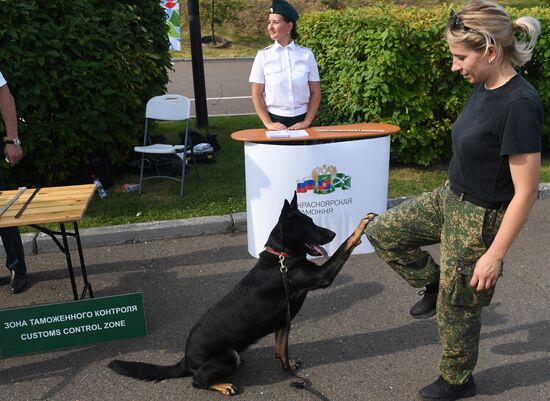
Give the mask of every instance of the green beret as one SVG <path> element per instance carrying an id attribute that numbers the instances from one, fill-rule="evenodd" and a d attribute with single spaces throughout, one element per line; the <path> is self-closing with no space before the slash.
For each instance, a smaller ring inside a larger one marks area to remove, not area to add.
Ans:
<path id="1" fill-rule="evenodd" d="M 284 16 L 295 22 L 299 19 L 299 15 L 295 8 L 285 0 L 272 0 L 272 5 L 270 9 L 270 13 L 283 15 Z"/>

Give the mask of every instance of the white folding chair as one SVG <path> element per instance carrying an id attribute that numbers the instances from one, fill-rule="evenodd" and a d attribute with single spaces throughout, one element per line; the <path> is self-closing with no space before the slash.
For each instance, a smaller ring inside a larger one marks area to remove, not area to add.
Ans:
<path id="1" fill-rule="evenodd" d="M 185 177 L 186 159 L 188 144 L 189 121 L 190 115 L 190 102 L 187 97 L 179 95 L 168 94 L 151 98 L 146 104 L 145 123 L 143 141 L 143 145 L 134 147 L 135 152 L 141 153 L 141 163 L 139 185 L 139 192 L 141 195 L 144 180 L 155 178 L 164 178 L 181 181 L 180 194 L 182 197 Z M 185 131 L 182 140 L 182 144 L 171 145 L 167 144 L 152 143 L 148 130 L 149 120 L 180 121 L 185 121 Z M 174 154 L 181 158 L 181 178 L 174 177 L 160 174 L 157 169 L 156 175 L 144 177 L 145 155 L 167 155 Z M 196 160 L 193 166 L 196 169 Z"/>

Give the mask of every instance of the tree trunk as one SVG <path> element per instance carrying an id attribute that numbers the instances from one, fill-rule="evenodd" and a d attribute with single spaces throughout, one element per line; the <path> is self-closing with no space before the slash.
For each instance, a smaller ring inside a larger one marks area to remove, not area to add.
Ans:
<path id="1" fill-rule="evenodd" d="M 214 33 L 214 12 L 215 0 L 211 0 L 211 28 L 212 40 L 212 44 L 215 45 L 217 44 L 216 41 Z"/>

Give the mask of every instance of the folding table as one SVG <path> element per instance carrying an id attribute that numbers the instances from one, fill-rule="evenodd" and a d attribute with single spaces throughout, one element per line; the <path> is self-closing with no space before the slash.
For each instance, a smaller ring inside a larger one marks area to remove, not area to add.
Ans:
<path id="1" fill-rule="evenodd" d="M 28 225 L 48 235 L 65 255 L 72 288 L 74 300 L 83 299 L 88 292 L 90 298 L 94 298 L 92 287 L 88 281 L 79 232 L 78 225 L 95 191 L 95 184 L 79 185 L 40 188 L 37 192 L 35 188 L 29 188 L 23 191 L 19 190 L 0 191 L 0 210 L 13 200 L 16 194 L 21 193 L 3 212 L 0 218 L 0 228 Z M 75 238 L 79 256 L 84 287 L 79 298 L 76 286 L 74 273 L 68 241 L 69 236 Z M 42 225 L 50 223 L 59 223 L 60 231 L 54 231 Z M 64 225 L 72 222 L 74 231 L 69 233 Z"/>

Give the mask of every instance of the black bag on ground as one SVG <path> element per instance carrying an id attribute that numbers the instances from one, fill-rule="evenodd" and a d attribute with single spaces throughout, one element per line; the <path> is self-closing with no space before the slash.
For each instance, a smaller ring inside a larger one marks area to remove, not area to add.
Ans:
<path id="1" fill-rule="evenodd" d="M 215 133 L 208 133 L 207 135 L 206 142 L 212 145 L 214 151 L 217 151 L 221 149 L 221 147 L 217 139 L 217 134 Z"/>
<path id="2" fill-rule="evenodd" d="M 188 148 L 190 149 L 194 146 L 200 143 L 202 143 L 206 141 L 206 139 L 203 135 L 198 132 L 191 130 L 189 130 L 188 139 Z M 179 133 L 181 138 L 182 144 L 184 140 L 185 131 L 182 131 Z"/>
<path id="3" fill-rule="evenodd" d="M 196 131 L 190 130 L 188 137 L 188 142 L 189 148 L 192 148 L 197 145 L 203 143 L 208 143 L 212 146 L 214 151 L 217 151 L 221 149 L 221 147 L 217 139 L 217 133 L 209 133 L 205 136 Z M 185 131 L 181 131 L 179 134 L 183 143 Z"/>

